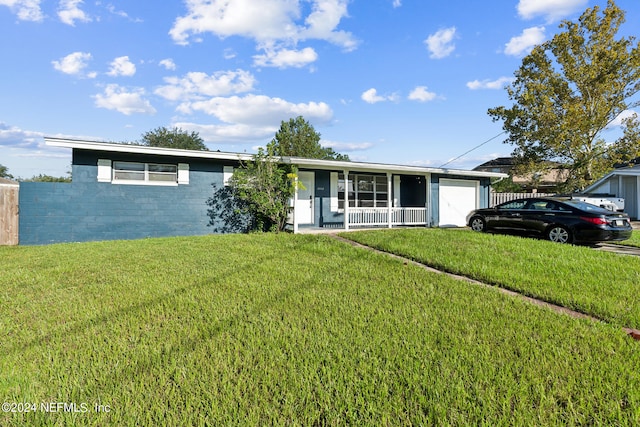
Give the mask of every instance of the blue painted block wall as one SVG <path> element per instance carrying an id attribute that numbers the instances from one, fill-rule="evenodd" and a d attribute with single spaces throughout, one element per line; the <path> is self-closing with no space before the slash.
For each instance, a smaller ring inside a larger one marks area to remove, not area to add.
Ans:
<path id="1" fill-rule="evenodd" d="M 114 159 L 114 153 L 74 152 L 72 171 L 73 183 L 54 183 L 22 182 L 20 189 L 20 243 L 25 245 L 121 239 L 131 239 L 183 235 L 201 235 L 214 233 L 217 218 L 210 218 L 207 201 L 214 193 L 213 185 L 223 186 L 223 163 L 189 159 L 138 157 L 124 154 Z M 175 186 L 120 185 L 97 181 L 97 158 L 108 158 L 114 160 L 189 164 L 189 184 Z"/>

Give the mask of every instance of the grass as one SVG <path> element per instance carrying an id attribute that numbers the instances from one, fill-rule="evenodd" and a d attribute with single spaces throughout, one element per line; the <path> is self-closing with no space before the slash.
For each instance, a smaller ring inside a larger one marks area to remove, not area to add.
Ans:
<path id="1" fill-rule="evenodd" d="M 640 247 L 640 231 L 636 230 L 634 230 L 630 239 L 618 242 L 614 242 L 621 245 Z"/>
<path id="2" fill-rule="evenodd" d="M 588 247 L 556 244 L 542 240 L 503 235 L 478 233 L 461 229 L 419 229 L 365 231 L 343 234 L 347 238 L 389 252 L 399 254 L 428 265 L 513 290 L 586 313 L 623 327 L 640 328 L 640 258 L 596 251 Z"/>
<path id="3" fill-rule="evenodd" d="M 0 323 L 0 396 L 5 402 L 37 404 L 35 413 L 0 412 L 0 426 L 82 425 L 102 426 L 167 425 L 175 426 L 236 425 L 633 425 L 640 422 L 640 353 L 638 345 L 617 327 L 563 316 L 486 288 L 471 285 L 321 236 L 265 235 L 216 236 L 25 247 L 0 248 Z M 80 412 L 44 412 L 42 402 L 74 403 Z"/>

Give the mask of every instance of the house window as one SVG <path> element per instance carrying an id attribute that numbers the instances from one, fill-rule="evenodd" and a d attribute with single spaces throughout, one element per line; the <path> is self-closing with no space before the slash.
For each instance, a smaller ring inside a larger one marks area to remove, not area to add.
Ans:
<path id="1" fill-rule="evenodd" d="M 110 182 L 114 184 L 126 184 L 157 185 L 172 186 L 189 183 L 189 165 L 185 163 L 173 164 L 113 161 L 106 159 L 98 159 L 98 182 Z"/>
<path id="2" fill-rule="evenodd" d="M 338 173 L 338 209 L 344 209 L 345 193 L 346 189 L 348 193 L 349 207 L 388 207 L 388 192 L 387 177 L 380 175 L 354 174 L 349 174 L 348 179 L 345 185 L 344 174 Z"/>

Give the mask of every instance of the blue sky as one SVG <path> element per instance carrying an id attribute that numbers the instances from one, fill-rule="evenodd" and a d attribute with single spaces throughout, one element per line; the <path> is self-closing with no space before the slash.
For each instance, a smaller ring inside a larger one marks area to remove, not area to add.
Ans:
<path id="1" fill-rule="evenodd" d="M 576 20 L 587 7 L 606 7 L 606 0 L 450 0 L 443 2 L 416 0 L 173 0 L 162 1 L 0 0 L 0 162 L 16 177 L 27 178 L 41 173 L 62 177 L 70 168 L 70 150 L 44 146 L 43 136 L 50 136 L 121 142 L 139 140 L 144 132 L 163 126 L 198 131 L 210 149 L 250 153 L 271 140 L 282 121 L 302 114 L 322 136 L 322 144 L 349 155 L 353 160 L 439 167 L 448 162 L 447 167 L 469 169 L 492 158 L 509 155 L 513 149 L 499 136 L 458 160 L 450 161 L 499 134 L 502 127 L 487 116 L 487 108 L 509 104 L 504 88 L 532 46 L 552 37 L 562 19 Z M 640 1 L 617 0 L 617 5 L 628 13 L 620 35 L 640 35 Z"/>

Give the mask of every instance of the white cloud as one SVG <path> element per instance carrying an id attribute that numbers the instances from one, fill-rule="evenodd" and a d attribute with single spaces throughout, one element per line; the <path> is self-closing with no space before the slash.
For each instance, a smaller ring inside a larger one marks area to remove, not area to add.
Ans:
<path id="1" fill-rule="evenodd" d="M 201 72 L 193 72 L 187 73 L 183 78 L 173 77 L 169 77 L 164 79 L 167 84 L 156 89 L 154 93 L 166 99 L 174 101 L 201 100 L 205 97 L 223 96 L 247 92 L 252 90 L 256 81 L 254 76 L 249 72 L 239 69 L 235 71 L 223 71 L 217 72 L 211 75 Z"/>
<path id="2" fill-rule="evenodd" d="M 63 23 L 73 26 L 75 26 L 75 21 L 86 22 L 90 22 L 91 18 L 83 11 L 79 8 L 83 4 L 83 0 L 60 0 L 59 5 L 58 12 L 58 16 Z"/>
<path id="3" fill-rule="evenodd" d="M 401 0 L 393 0 L 393 7 L 396 8 L 401 6 L 402 4 L 401 5 Z"/>
<path id="4" fill-rule="evenodd" d="M 337 142 L 325 140 L 320 141 L 321 146 L 328 148 L 331 148 L 338 152 L 346 152 L 361 151 L 366 150 L 374 146 L 374 144 L 369 142 L 355 143 L 351 143 Z"/>
<path id="5" fill-rule="evenodd" d="M 433 92 L 429 92 L 426 86 L 418 86 L 411 91 L 408 97 L 408 99 L 417 101 L 422 102 L 426 102 L 431 101 L 437 98 L 437 94 Z"/>
<path id="6" fill-rule="evenodd" d="M 544 42 L 545 38 L 545 27 L 532 27 L 524 30 L 520 36 L 513 37 L 505 46 L 504 54 L 518 56 L 529 53 L 535 46 Z"/>
<path id="7" fill-rule="evenodd" d="M 80 77 L 96 78 L 97 72 L 91 72 L 85 73 L 88 63 L 92 58 L 91 53 L 79 52 L 74 52 L 56 61 L 51 61 L 55 69 L 63 73 Z"/>
<path id="8" fill-rule="evenodd" d="M 395 101 L 399 98 L 396 94 L 386 95 L 388 96 L 382 96 L 377 94 L 377 90 L 375 88 L 371 88 L 362 93 L 361 99 L 368 103 L 372 104 L 385 101 Z"/>
<path id="9" fill-rule="evenodd" d="M 187 113 L 199 111 L 215 117 L 223 122 L 232 124 L 253 125 L 260 127 L 270 127 L 292 117 L 303 116 L 308 120 L 323 123 L 329 122 L 334 114 L 331 109 L 325 102 L 292 103 L 280 98 L 272 98 L 267 96 L 251 94 L 243 97 L 216 97 L 208 100 L 182 103 L 178 110 Z"/>
<path id="10" fill-rule="evenodd" d="M 150 114 L 155 114 L 155 109 L 148 100 L 144 99 L 145 91 L 141 88 L 136 88 L 128 90 L 116 84 L 107 85 L 103 93 L 94 96 L 96 106 L 104 109 L 114 110 L 126 115 L 130 115 L 135 113 Z"/>
<path id="11" fill-rule="evenodd" d="M 349 0 L 313 0 L 312 13 L 306 18 L 305 22 L 307 26 L 299 30 L 297 38 L 304 39 L 314 39 L 325 40 L 342 47 L 348 51 L 354 50 L 357 46 L 357 42 L 353 37 L 351 33 L 336 30 L 342 18 L 348 16 L 347 5 Z"/>
<path id="12" fill-rule="evenodd" d="M 12 12 L 16 13 L 19 20 L 38 22 L 42 21 L 44 16 L 40 8 L 41 0 L 0 0 L 0 6 L 6 6 L 10 8 Z"/>
<path id="13" fill-rule="evenodd" d="M 107 74 L 111 76 L 133 76 L 136 72 L 136 66 L 130 61 L 128 56 L 121 56 L 123 57 L 118 57 L 113 60 L 110 65 L 110 69 Z"/>
<path id="14" fill-rule="evenodd" d="M 227 144 L 255 142 L 257 140 L 265 140 L 273 137 L 279 126 L 260 126 L 244 124 L 224 124 L 220 125 L 204 124 L 200 124 L 188 122 L 177 122 L 172 125 L 184 130 L 197 132 L 205 141 L 210 143 Z"/>
<path id="15" fill-rule="evenodd" d="M 159 64 L 168 70 L 174 70 L 176 69 L 176 65 L 172 59 L 168 58 L 160 61 Z"/>
<path id="16" fill-rule="evenodd" d="M 544 16 L 549 23 L 557 21 L 575 12 L 585 8 L 589 0 L 520 0 L 517 6 L 517 10 L 520 17 L 524 19 L 531 19 L 537 16 Z"/>
<path id="17" fill-rule="evenodd" d="M 129 16 L 126 12 L 121 10 L 117 10 L 114 5 L 110 4 L 108 4 L 107 6 L 106 4 L 106 9 L 112 14 L 126 19 L 131 22 L 135 22 L 138 23 L 143 22 L 143 20 L 138 18 L 133 18 Z"/>
<path id="18" fill-rule="evenodd" d="M 9 147 L 36 149 L 41 147 L 43 134 L 39 132 L 27 131 L 14 126 L 10 126 L 0 121 L 0 146 Z"/>
<path id="19" fill-rule="evenodd" d="M 614 127 L 618 127 L 622 126 L 622 123 L 624 119 L 630 118 L 635 116 L 636 118 L 640 117 L 639 113 L 633 110 L 623 110 L 607 127 L 609 128 Z"/>
<path id="20" fill-rule="evenodd" d="M 311 11 L 305 19 L 300 2 L 296 0 L 188 0 L 186 15 L 177 18 L 169 33 L 177 44 L 188 44 L 190 36 L 211 33 L 220 37 L 241 36 L 253 39 L 259 43 L 278 42 L 294 45 L 300 40 L 311 39 L 325 40 L 340 46 L 347 50 L 355 49 L 357 43 L 351 34 L 336 29 L 342 18 L 347 16 L 347 0 L 311 0 Z"/>
<path id="21" fill-rule="evenodd" d="M 318 56 L 314 49 L 308 47 L 301 50 L 283 49 L 277 51 L 273 50 L 265 50 L 266 54 L 254 56 L 254 65 L 260 66 L 284 68 L 291 67 L 300 68 L 317 60 Z"/>
<path id="22" fill-rule="evenodd" d="M 453 41 L 456 37 L 456 28 L 454 27 L 444 29 L 440 30 L 428 37 L 424 42 L 427 46 L 427 48 L 430 52 L 430 58 L 439 59 L 449 56 L 454 51 L 455 47 Z"/>
<path id="23" fill-rule="evenodd" d="M 501 77 L 495 80 L 490 80 L 486 79 L 481 81 L 480 80 L 476 80 L 469 82 L 465 85 L 472 90 L 485 89 L 503 89 L 507 85 L 514 81 L 514 78 L 510 77 Z"/>

